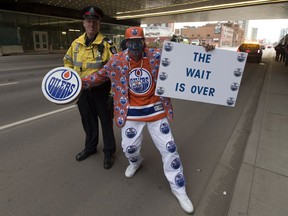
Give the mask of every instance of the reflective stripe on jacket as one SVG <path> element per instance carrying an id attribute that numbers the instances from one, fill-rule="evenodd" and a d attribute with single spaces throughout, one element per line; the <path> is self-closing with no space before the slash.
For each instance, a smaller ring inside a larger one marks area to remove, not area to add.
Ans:
<path id="1" fill-rule="evenodd" d="M 90 46 L 85 45 L 85 33 L 73 41 L 70 47 L 66 53 L 63 59 L 64 63 L 64 67 L 68 67 L 73 69 L 81 76 L 79 77 L 84 77 L 92 73 L 97 71 L 102 68 L 105 63 L 109 60 L 112 55 L 117 52 L 116 48 L 113 42 L 109 39 L 99 32 L 97 35 L 96 39 L 92 42 Z M 103 44 L 103 51 L 102 56 L 99 50 L 99 46 L 102 46 L 101 43 Z"/>

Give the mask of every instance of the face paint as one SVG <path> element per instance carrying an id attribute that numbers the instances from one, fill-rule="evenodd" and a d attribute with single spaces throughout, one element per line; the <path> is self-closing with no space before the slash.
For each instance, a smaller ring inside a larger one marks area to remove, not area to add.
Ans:
<path id="1" fill-rule="evenodd" d="M 133 57 L 140 58 L 138 57 L 142 55 L 142 49 L 143 51 L 144 44 L 142 39 L 130 39 L 132 40 L 128 40 L 128 46 L 129 54 Z"/>

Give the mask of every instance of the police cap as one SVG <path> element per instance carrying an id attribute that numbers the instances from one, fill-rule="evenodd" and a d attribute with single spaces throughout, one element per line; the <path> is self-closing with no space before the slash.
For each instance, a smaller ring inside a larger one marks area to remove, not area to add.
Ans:
<path id="1" fill-rule="evenodd" d="M 99 8 L 95 6 L 87 6 L 82 9 L 83 18 L 86 19 L 97 19 L 102 20 L 102 19 L 104 15 L 103 11 Z"/>

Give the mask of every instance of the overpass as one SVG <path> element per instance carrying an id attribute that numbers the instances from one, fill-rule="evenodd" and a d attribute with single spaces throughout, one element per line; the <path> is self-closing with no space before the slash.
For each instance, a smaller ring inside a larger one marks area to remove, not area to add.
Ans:
<path id="1" fill-rule="evenodd" d="M 58 16 L 82 19 L 80 11 L 84 6 L 91 5 L 97 5 L 103 10 L 105 14 L 104 22 L 113 23 L 121 23 L 125 25 L 162 23 L 181 22 L 216 21 L 229 21 L 259 19 L 288 19 L 288 0 L 192 0 L 184 0 L 180 1 L 174 0 L 144 0 L 146 1 L 132 0 L 118 0 L 100 1 L 88 0 L 84 1 L 80 0 L 67 1 L 53 0 L 1 0 L 0 9 L 12 10 L 16 11 L 53 16 Z"/>
<path id="2" fill-rule="evenodd" d="M 146 24 L 162 23 L 212 21 L 239 21 L 255 19 L 288 19 L 288 0 L 248 0 L 244 1 L 236 0 L 172 0 L 161 0 L 157 1 L 151 0 L 129 0 L 129 3 L 125 0 L 96 1 L 92 0 L 12 0 L 1 0 L 0 7 L 0 19 L 1 23 L 0 30 L 2 34 L 0 36 L 0 56 L 2 51 L 3 55 L 31 51 L 45 51 L 66 50 L 74 39 L 82 34 L 83 29 L 81 9 L 85 6 L 94 4 L 100 7 L 104 11 L 105 15 L 101 27 L 102 32 L 113 39 L 116 44 L 120 44 L 124 36 L 124 32 L 127 26 Z"/>

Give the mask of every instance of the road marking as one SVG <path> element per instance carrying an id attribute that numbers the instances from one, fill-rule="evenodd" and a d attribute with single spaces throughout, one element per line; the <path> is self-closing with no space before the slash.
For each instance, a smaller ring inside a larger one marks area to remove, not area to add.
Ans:
<path id="1" fill-rule="evenodd" d="M 54 65 L 50 65 L 34 66 L 25 67 L 15 68 L 10 68 L 0 69 L 0 72 L 4 72 L 14 70 L 22 70 L 35 69 L 40 68 L 38 69 L 45 68 L 52 68 L 59 67 L 62 65 L 56 64 L 52 64 Z"/>
<path id="2" fill-rule="evenodd" d="M 0 84 L 0 87 L 3 86 L 11 85 L 18 84 L 18 82 L 10 82 L 12 83 L 8 83 Z"/>
<path id="3" fill-rule="evenodd" d="M 51 115 L 61 112 L 71 109 L 76 107 L 76 105 L 72 105 L 72 106 L 67 107 L 53 111 L 43 114 L 29 118 L 19 121 L 6 125 L 0 127 L 0 131 L 11 127 L 25 123 L 31 121 L 45 117 Z"/>

